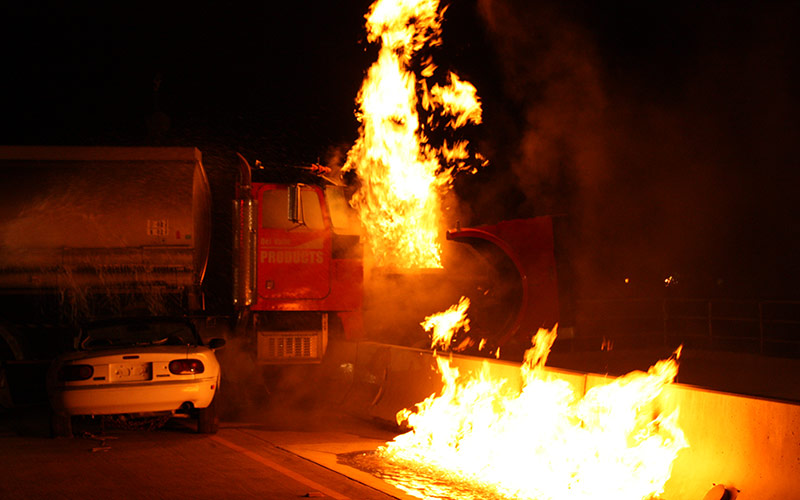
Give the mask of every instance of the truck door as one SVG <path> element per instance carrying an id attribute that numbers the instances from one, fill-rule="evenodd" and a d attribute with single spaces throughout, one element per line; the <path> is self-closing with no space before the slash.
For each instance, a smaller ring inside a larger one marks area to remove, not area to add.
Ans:
<path id="1" fill-rule="evenodd" d="M 286 185 L 266 184 L 258 188 L 259 209 L 257 291 L 259 297 L 263 299 L 295 300 L 322 299 L 330 293 L 330 273 L 331 235 L 323 213 L 323 194 L 321 189 L 315 186 L 300 185 L 298 190 L 299 222 L 290 221 L 288 214 L 288 190 Z"/>

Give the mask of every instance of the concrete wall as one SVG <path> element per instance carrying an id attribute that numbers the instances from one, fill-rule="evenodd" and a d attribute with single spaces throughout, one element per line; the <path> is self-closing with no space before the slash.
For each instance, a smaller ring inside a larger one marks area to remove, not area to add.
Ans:
<path id="1" fill-rule="evenodd" d="M 724 484 L 738 500 L 783 500 L 800 498 L 800 405 L 721 393 L 673 383 L 666 388 L 662 398 L 665 412 L 679 407 L 679 423 L 689 443 L 689 448 L 682 450 L 673 465 L 672 477 L 666 485 L 663 499 L 668 500 L 701 500 L 714 484 Z M 349 366 L 348 388 L 341 400 L 344 407 L 363 416 L 394 423 L 396 413 L 403 408 L 409 408 L 439 390 L 441 383 L 435 360 L 429 351 L 364 342 L 335 347 L 331 350 L 332 366 Z M 520 384 L 519 364 L 453 355 L 453 365 L 463 372 L 480 370 L 485 363 L 493 376 L 504 378 L 511 384 Z M 548 370 L 553 376 L 566 380 L 581 394 L 593 387 L 614 380 L 601 375 L 555 370 Z"/>

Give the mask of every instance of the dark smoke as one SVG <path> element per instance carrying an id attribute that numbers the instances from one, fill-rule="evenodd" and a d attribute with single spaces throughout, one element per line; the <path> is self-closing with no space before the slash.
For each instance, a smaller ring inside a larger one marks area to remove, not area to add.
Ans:
<path id="1" fill-rule="evenodd" d="M 494 160 L 509 168 L 504 181 L 511 179 L 522 196 L 515 206 L 506 205 L 504 216 L 523 217 L 545 214 L 567 214 L 573 232 L 565 236 L 582 295 L 595 296 L 622 293 L 644 295 L 665 294 L 783 298 L 797 294 L 793 285 L 800 274 L 792 256 L 800 249 L 796 212 L 791 201 L 798 177 L 793 146 L 798 140 L 797 114 L 797 34 L 792 30 L 800 10 L 795 3 L 760 7 L 742 4 L 703 7 L 577 2 L 526 2 L 511 0 L 479 0 L 478 5 L 499 67 L 504 101 L 492 112 L 487 102 L 487 124 L 504 127 L 503 143 L 493 144 Z M 672 290 L 665 290 L 664 278 L 673 277 Z"/>

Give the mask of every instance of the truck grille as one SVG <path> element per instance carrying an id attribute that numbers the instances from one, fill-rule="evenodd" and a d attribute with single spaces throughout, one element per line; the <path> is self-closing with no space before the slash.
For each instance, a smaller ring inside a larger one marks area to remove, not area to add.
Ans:
<path id="1" fill-rule="evenodd" d="M 268 339 L 267 351 L 274 357 L 312 357 L 311 352 L 312 338 L 305 336 L 296 336 L 294 337 L 289 336 L 285 337 L 273 337 Z"/>
<path id="2" fill-rule="evenodd" d="M 318 332 L 285 332 L 281 333 L 271 332 L 259 332 L 258 341 L 258 361 L 272 363 L 279 362 L 306 362 L 320 359 L 320 336 Z"/>

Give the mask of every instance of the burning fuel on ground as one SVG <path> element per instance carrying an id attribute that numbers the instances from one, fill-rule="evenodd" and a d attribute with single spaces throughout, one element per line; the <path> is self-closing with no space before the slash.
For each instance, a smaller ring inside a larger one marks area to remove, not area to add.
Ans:
<path id="1" fill-rule="evenodd" d="M 399 411 L 397 422 L 410 430 L 371 454 L 352 454 L 341 458 L 343 462 L 370 472 L 410 494 L 421 498 L 610 499 L 656 499 L 670 476 L 673 461 L 688 444 L 677 422 L 679 409 L 665 410 L 662 389 L 676 379 L 680 349 L 671 358 L 657 362 L 646 372 L 633 372 L 580 394 L 582 389 L 545 371 L 544 366 L 557 332 L 542 329 L 534 336 L 516 383 L 492 376 L 485 361 L 480 373 L 461 374 L 444 353 L 435 356 L 443 388 L 412 408 Z M 448 311 L 429 317 L 423 325 L 431 325 L 434 348 L 448 349 L 454 333 L 467 322 L 465 300 Z"/>

